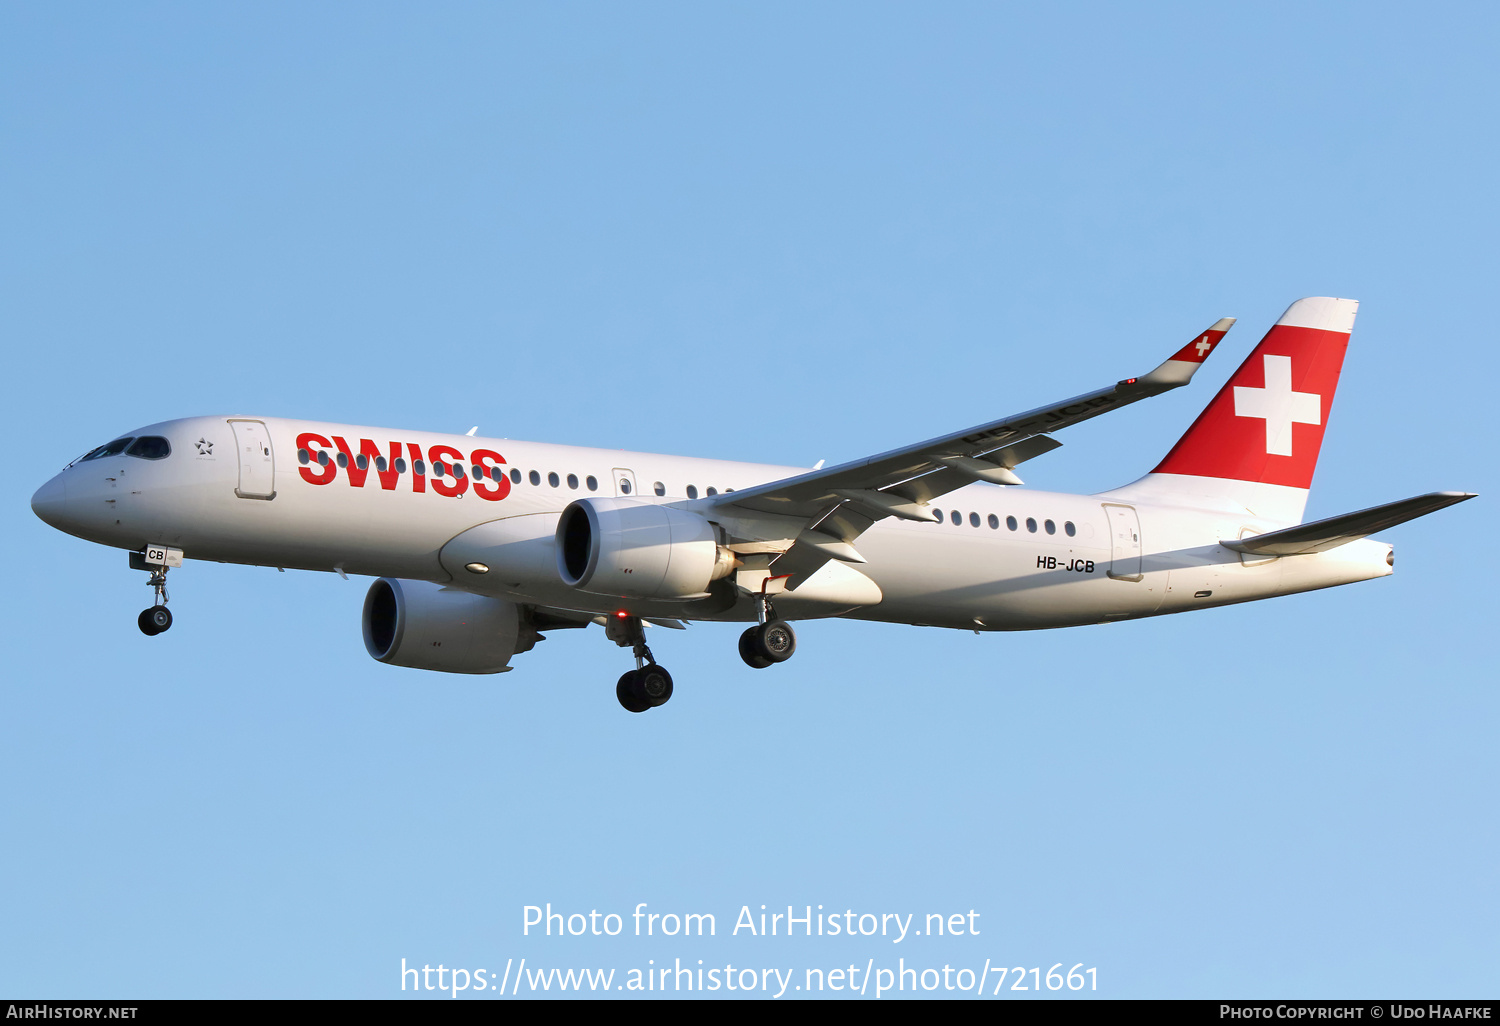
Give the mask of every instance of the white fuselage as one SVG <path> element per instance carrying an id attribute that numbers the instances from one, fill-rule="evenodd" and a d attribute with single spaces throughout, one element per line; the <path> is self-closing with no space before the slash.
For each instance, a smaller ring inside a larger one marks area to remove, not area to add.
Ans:
<path id="1" fill-rule="evenodd" d="M 172 455 L 154 461 L 121 454 L 76 462 L 39 490 L 33 505 L 48 523 L 91 541 L 132 550 L 154 543 L 181 549 L 187 558 L 429 581 L 522 603 L 605 614 L 627 609 L 635 615 L 754 621 L 755 605 L 744 593 L 729 599 L 647 602 L 583 593 L 560 580 L 553 545 L 559 514 L 575 498 L 624 496 L 702 510 L 707 496 L 797 475 L 805 469 L 272 418 L 204 417 L 164 422 L 134 433 L 168 438 Z M 969 629 L 1010 630 L 1067 626 L 1174 612 L 1326 587 L 1390 574 L 1390 546 L 1367 539 L 1321 553 L 1248 561 L 1218 542 L 1288 526 L 1287 515 L 1256 516 L 1242 506 L 1130 487 L 1090 497 L 974 483 L 935 500 L 942 523 L 881 519 L 860 538 L 858 549 L 867 562 L 853 567 L 878 587 L 879 601 L 862 605 L 799 601 L 794 590 L 776 602 L 786 618 L 829 615 Z M 465 481 L 433 474 L 436 462 L 461 467 Z M 483 575 L 465 571 L 475 561 L 489 568 Z"/>

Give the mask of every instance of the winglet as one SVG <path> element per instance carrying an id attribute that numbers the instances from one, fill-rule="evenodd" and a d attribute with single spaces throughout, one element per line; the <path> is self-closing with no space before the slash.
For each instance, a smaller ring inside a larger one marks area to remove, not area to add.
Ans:
<path id="1" fill-rule="evenodd" d="M 1141 384 L 1174 387 L 1187 384 L 1198 368 L 1212 352 L 1235 322 L 1236 318 L 1222 318 L 1139 381 Z"/>

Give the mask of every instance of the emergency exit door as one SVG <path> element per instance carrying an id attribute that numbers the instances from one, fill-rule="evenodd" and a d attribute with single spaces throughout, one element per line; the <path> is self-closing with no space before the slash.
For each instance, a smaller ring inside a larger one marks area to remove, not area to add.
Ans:
<path id="1" fill-rule="evenodd" d="M 612 472 L 617 497 L 632 496 L 638 494 L 635 478 L 633 471 L 626 468 L 613 468 Z"/>

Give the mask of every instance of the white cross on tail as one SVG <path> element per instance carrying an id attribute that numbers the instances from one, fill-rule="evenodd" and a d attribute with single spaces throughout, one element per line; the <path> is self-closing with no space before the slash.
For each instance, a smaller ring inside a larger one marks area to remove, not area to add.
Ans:
<path id="1" fill-rule="evenodd" d="M 1293 392 L 1291 383 L 1292 361 L 1288 356 L 1264 355 L 1265 388 L 1235 386 L 1234 391 L 1235 414 L 1240 417 L 1263 418 L 1266 422 L 1266 454 L 1291 456 L 1293 452 L 1293 423 L 1316 425 L 1321 424 L 1321 396 L 1316 393 Z"/>

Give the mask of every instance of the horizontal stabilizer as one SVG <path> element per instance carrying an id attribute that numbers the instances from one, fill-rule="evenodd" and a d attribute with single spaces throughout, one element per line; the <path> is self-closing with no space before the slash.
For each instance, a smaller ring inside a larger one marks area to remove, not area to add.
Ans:
<path id="1" fill-rule="evenodd" d="M 1437 492 L 1414 497 L 1270 533 L 1220 542 L 1226 548 L 1241 552 L 1269 556 L 1279 556 L 1320 552 L 1363 538 L 1373 533 L 1417 518 L 1454 504 L 1476 497 L 1474 493 L 1452 492 Z"/>

